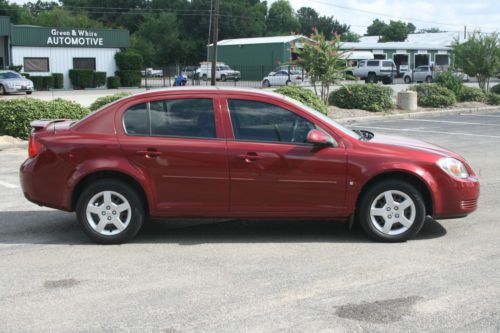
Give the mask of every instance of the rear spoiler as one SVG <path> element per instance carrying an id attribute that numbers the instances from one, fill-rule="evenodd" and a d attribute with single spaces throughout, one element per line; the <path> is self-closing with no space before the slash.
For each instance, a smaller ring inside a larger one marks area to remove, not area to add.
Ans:
<path id="1" fill-rule="evenodd" d="M 43 119 L 41 120 L 36 120 L 31 122 L 30 125 L 32 127 L 34 131 L 43 130 L 47 129 L 50 125 L 60 122 L 68 121 L 70 119 L 53 119 L 51 120 L 47 119 Z"/>

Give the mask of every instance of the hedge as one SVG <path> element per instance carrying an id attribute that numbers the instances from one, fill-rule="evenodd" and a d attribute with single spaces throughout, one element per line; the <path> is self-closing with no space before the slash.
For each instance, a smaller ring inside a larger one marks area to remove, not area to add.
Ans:
<path id="1" fill-rule="evenodd" d="M 485 97 L 486 103 L 492 105 L 500 105 L 500 94 L 498 94 L 490 92 L 485 95 Z"/>
<path id="2" fill-rule="evenodd" d="M 121 83 L 120 81 L 120 77 L 116 76 L 112 76 L 107 78 L 107 88 L 110 89 L 115 89 L 119 87 L 120 87 Z"/>
<path id="3" fill-rule="evenodd" d="M 490 88 L 490 91 L 491 93 L 500 94 L 500 84 L 498 84 Z"/>
<path id="4" fill-rule="evenodd" d="M 136 52 L 132 50 L 128 49 L 129 50 L 119 52 L 115 54 L 115 58 L 116 64 L 120 70 L 139 70 L 143 69 L 143 60 L 141 55 Z"/>
<path id="5" fill-rule="evenodd" d="M 464 86 L 460 95 L 459 96 L 459 100 L 465 102 L 484 102 L 486 97 L 485 96 L 484 92 L 479 88 Z"/>
<path id="6" fill-rule="evenodd" d="M 54 78 L 51 74 L 50 76 L 30 76 L 29 79 L 33 82 L 35 90 L 40 91 L 45 90 L 49 90 L 49 89 L 54 87 Z"/>
<path id="7" fill-rule="evenodd" d="M 100 72 L 96 71 L 95 73 L 94 71 L 93 86 L 94 87 L 100 87 L 105 85 L 106 83 L 106 72 Z"/>
<path id="8" fill-rule="evenodd" d="M 54 73 L 52 74 L 53 78 L 53 88 L 58 89 L 63 89 L 64 85 L 64 78 L 62 73 Z"/>
<path id="9" fill-rule="evenodd" d="M 90 106 L 89 108 L 92 112 L 100 108 L 105 105 L 113 102 L 119 99 L 130 95 L 131 94 L 126 92 L 122 92 L 113 95 L 100 97 L 95 100 Z"/>
<path id="10" fill-rule="evenodd" d="M 327 114 L 327 106 L 322 103 L 321 100 L 312 90 L 297 86 L 282 86 L 274 91 L 278 93 L 287 96 L 296 100 L 312 108 L 325 114 Z"/>
<path id="11" fill-rule="evenodd" d="M 415 85 L 409 89 L 416 91 L 418 95 L 418 105 L 424 107 L 445 107 L 450 106 L 456 103 L 456 97 L 452 91 L 444 87 L 434 83 L 425 83 L 421 84 Z"/>
<path id="12" fill-rule="evenodd" d="M 463 81 L 463 76 L 458 76 L 450 70 L 445 72 L 439 73 L 435 76 L 434 82 L 441 86 L 442 86 L 454 92 L 456 98 L 460 98 L 458 97 L 461 96 L 464 86 Z"/>
<path id="13" fill-rule="evenodd" d="M 380 112 L 393 109 L 395 106 L 391 98 L 392 88 L 382 86 L 375 84 L 364 84 L 362 85 L 351 85 L 342 87 L 332 92 L 329 97 L 329 104 L 342 108 L 351 109 L 361 109 L 376 112 Z"/>
<path id="14" fill-rule="evenodd" d="M 42 119 L 80 119 L 90 113 L 90 110 L 77 103 L 61 99 L 56 99 L 52 101 L 44 101 L 32 98 L 25 98 L 21 99 L 0 100 L 0 135 L 7 135 L 17 137 L 24 139 L 28 139 L 31 129 L 30 124 L 33 120 Z"/>
<path id="15" fill-rule="evenodd" d="M 115 73 L 120 79 L 121 85 L 123 87 L 140 87 L 142 78 L 141 73 L 139 70 L 120 70 Z"/>
<path id="16" fill-rule="evenodd" d="M 94 87 L 94 72 L 93 70 L 85 69 L 72 69 L 70 70 L 69 71 L 69 76 L 71 83 L 75 89 L 79 89 L 90 88 Z"/>

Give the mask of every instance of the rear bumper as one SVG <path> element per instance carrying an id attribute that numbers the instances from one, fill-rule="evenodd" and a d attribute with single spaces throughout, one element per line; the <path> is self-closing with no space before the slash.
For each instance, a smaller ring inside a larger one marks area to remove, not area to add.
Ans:
<path id="1" fill-rule="evenodd" d="M 477 210 L 480 191 L 480 185 L 478 179 L 474 177 L 470 177 L 466 179 L 454 179 L 450 180 L 450 183 L 445 186 L 440 187 L 435 195 L 435 201 L 433 217 L 438 218 L 452 218 L 465 216 Z"/>

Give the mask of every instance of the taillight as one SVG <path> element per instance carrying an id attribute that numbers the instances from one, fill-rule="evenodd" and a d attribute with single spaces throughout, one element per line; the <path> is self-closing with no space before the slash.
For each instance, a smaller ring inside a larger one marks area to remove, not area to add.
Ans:
<path id="1" fill-rule="evenodd" d="M 298 80 L 302 80 L 302 77 L 301 76 L 297 76 L 296 79 Z"/>
<path id="2" fill-rule="evenodd" d="M 43 150 L 44 146 L 37 140 L 32 136 L 34 135 L 30 135 L 29 139 L 29 143 L 28 148 L 29 157 L 32 158 L 36 156 Z"/>

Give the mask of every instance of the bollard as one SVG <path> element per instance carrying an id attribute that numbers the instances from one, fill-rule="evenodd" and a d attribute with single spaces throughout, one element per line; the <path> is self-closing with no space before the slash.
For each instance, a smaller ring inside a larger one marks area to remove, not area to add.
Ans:
<path id="1" fill-rule="evenodd" d="M 397 107 L 403 110 L 414 111 L 417 109 L 417 93 L 413 91 L 402 91 L 397 93 Z"/>

